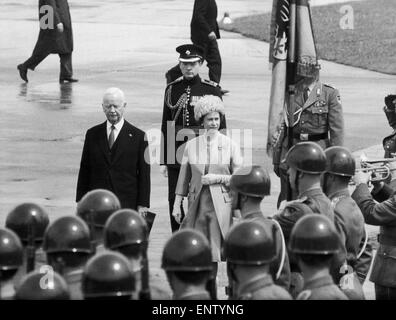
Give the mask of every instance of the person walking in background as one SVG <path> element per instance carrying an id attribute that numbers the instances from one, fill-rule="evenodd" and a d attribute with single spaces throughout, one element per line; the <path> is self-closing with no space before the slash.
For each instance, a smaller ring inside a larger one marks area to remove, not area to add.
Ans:
<path id="1" fill-rule="evenodd" d="M 36 45 L 30 58 L 23 63 L 17 66 L 21 79 L 28 83 L 27 73 L 28 69 L 33 70 L 50 54 L 58 54 L 60 58 L 60 72 L 59 83 L 72 82 L 79 81 L 73 77 L 72 59 L 73 43 L 73 38 L 72 25 L 68 1 L 66 0 L 39 0 L 39 9 L 40 31 Z M 44 23 L 48 20 L 48 26 Z"/>

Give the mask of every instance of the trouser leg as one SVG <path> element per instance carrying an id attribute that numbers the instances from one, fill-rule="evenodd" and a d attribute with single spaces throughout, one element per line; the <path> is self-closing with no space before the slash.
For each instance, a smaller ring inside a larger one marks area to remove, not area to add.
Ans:
<path id="1" fill-rule="evenodd" d="M 59 54 L 60 60 L 60 79 L 65 79 L 72 78 L 73 73 L 72 64 L 72 53 L 68 53 L 66 54 Z"/>
<path id="2" fill-rule="evenodd" d="M 172 168 L 168 167 L 168 195 L 169 209 L 170 221 L 172 232 L 172 233 L 178 231 L 180 226 L 172 215 L 175 199 L 175 193 L 179 172 L 180 170 L 177 168 Z M 183 220 L 185 215 L 184 210 L 182 205 L 181 204 L 181 208 L 182 220 Z"/>
<path id="3" fill-rule="evenodd" d="M 218 269 L 218 264 L 217 262 L 213 262 L 212 265 L 212 272 L 211 277 L 207 283 L 206 288 L 209 293 L 212 300 L 217 300 L 217 286 L 216 282 Z"/>
<path id="4" fill-rule="evenodd" d="M 43 53 L 41 54 L 32 54 L 32 56 L 23 63 L 23 66 L 28 69 L 34 70 L 49 54 L 50 53 Z"/>
<path id="5" fill-rule="evenodd" d="M 207 65 L 209 69 L 209 79 L 217 83 L 220 83 L 221 76 L 222 70 L 222 63 L 220 54 L 218 46 L 217 40 L 211 40 L 206 43 L 204 47 L 205 54 L 205 58 L 207 62 Z"/>
<path id="6" fill-rule="evenodd" d="M 287 200 L 287 192 L 289 184 L 288 175 L 286 170 L 282 168 L 279 168 L 280 184 L 281 190 L 280 188 L 280 193 L 278 197 L 277 206 L 278 209 L 280 205 L 280 204 L 283 200 Z M 292 198 L 290 199 L 296 199 L 297 195 L 293 190 L 291 190 L 292 194 Z"/>

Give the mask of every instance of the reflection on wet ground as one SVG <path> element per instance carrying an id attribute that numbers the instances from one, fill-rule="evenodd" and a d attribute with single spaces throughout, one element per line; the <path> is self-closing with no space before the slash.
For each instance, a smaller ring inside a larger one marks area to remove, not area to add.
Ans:
<path id="1" fill-rule="evenodd" d="M 27 102 L 40 103 L 38 104 L 46 105 L 50 104 L 54 108 L 67 109 L 72 107 L 73 101 L 73 84 L 67 83 L 57 85 L 53 84 L 44 88 L 42 87 L 34 87 L 29 90 L 28 91 L 29 87 L 27 83 L 22 83 L 19 88 L 19 92 L 18 97 L 25 98 Z"/>

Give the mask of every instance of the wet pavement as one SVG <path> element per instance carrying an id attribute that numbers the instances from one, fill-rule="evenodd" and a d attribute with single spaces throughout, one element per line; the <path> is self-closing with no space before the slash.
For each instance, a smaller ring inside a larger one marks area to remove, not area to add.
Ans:
<path id="1" fill-rule="evenodd" d="M 87 129 L 105 120 L 100 104 L 102 95 L 107 87 L 116 86 L 124 90 L 128 102 L 126 119 L 145 131 L 158 130 L 160 126 L 166 70 L 175 64 L 177 55 L 173 48 L 180 44 L 189 42 L 189 27 L 193 0 L 158 1 L 140 0 L 99 1 L 95 0 L 84 1 L 70 0 L 75 46 L 73 61 L 75 76 L 81 80 L 78 84 L 58 84 L 59 62 L 57 55 L 50 56 L 33 72 L 28 72 L 29 84 L 22 83 L 15 66 L 29 57 L 38 35 L 37 6 L 34 2 L 2 0 L 0 16 L 0 139 L 1 143 L 0 162 L 0 225 L 4 224 L 7 213 L 20 202 L 33 201 L 45 206 L 52 220 L 59 216 L 75 212 L 75 189 L 84 136 Z M 244 148 L 244 152 L 252 154 L 253 161 L 271 169 L 271 163 L 265 153 L 270 82 L 270 71 L 268 65 L 268 44 L 245 38 L 237 34 L 223 32 L 219 44 L 223 62 L 222 86 L 232 92 L 224 98 L 227 110 L 227 121 L 230 128 L 252 129 L 253 146 Z M 346 145 L 355 151 L 369 147 L 370 154 L 382 156 L 380 144 L 383 137 L 391 131 L 382 110 L 384 95 L 393 91 L 396 77 L 339 65 L 322 61 L 322 79 L 340 89 L 344 109 L 346 128 Z M 152 164 L 152 210 L 159 213 L 152 231 L 149 253 L 153 276 L 162 286 L 167 287 L 160 265 L 160 258 L 164 242 L 170 235 L 167 201 L 167 182 L 159 173 L 158 164 Z M 218 0 L 219 18 L 226 10 L 233 17 L 270 10 L 272 1 L 234 1 Z M 275 200 L 279 191 L 279 183 L 273 174 L 272 195 L 263 201 L 262 208 L 270 216 L 275 212 Z M 220 279 L 223 286 L 225 278 L 223 269 Z M 372 287 L 366 290 L 372 298 Z M 201 74 L 208 74 L 205 67 Z"/>

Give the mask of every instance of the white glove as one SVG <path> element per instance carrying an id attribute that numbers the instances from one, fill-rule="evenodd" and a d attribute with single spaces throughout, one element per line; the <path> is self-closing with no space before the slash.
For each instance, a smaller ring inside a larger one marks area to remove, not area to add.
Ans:
<path id="1" fill-rule="evenodd" d="M 167 166 L 165 165 L 161 165 L 160 168 L 160 172 L 166 179 L 168 176 Z"/>
<path id="2" fill-rule="evenodd" d="M 230 177 L 232 176 L 228 175 L 209 174 L 207 174 L 201 177 L 201 181 L 203 185 L 207 185 L 220 184 L 229 185 Z"/>
<path id="3" fill-rule="evenodd" d="M 360 184 L 366 184 L 370 181 L 371 177 L 371 172 L 367 172 L 359 171 L 354 175 L 353 180 L 357 187 Z"/>
<path id="4" fill-rule="evenodd" d="M 138 213 L 144 218 L 146 217 L 147 213 L 147 212 L 149 209 L 147 207 L 139 206 L 136 208 L 138 209 Z"/>
<path id="5" fill-rule="evenodd" d="M 58 23 L 56 27 L 57 27 L 58 32 L 62 33 L 64 31 L 64 27 L 63 23 Z"/>
<path id="6" fill-rule="evenodd" d="M 176 222 L 180 224 L 181 222 L 181 215 L 182 217 L 181 210 L 181 206 L 183 198 L 181 195 L 176 195 L 176 196 L 173 208 L 172 215 L 175 218 Z"/>

